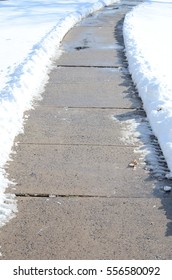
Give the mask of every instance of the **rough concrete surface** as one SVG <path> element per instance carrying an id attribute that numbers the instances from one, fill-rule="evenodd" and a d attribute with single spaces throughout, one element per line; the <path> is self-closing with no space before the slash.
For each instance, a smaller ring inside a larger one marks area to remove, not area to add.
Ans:
<path id="1" fill-rule="evenodd" d="M 8 235 L 9 239 L 5 238 L 3 240 L 5 250 L 3 254 L 4 258 L 17 259 L 15 258 L 26 259 L 152 259 L 171 258 L 171 237 L 164 237 L 166 230 L 166 219 L 164 211 L 161 208 L 161 202 L 159 199 L 119 198 L 64 198 L 18 198 L 19 213 L 17 218 L 4 227 L 4 231 L 3 236 Z M 166 203 L 170 203 L 169 199 Z M 170 205 L 170 211 L 172 210 Z"/>
<path id="2" fill-rule="evenodd" d="M 44 97 L 41 103 L 42 106 L 71 107 L 101 107 L 106 108 L 112 107 L 119 108 L 135 108 L 140 106 L 140 101 L 138 97 L 135 93 L 135 90 L 131 82 L 131 78 L 128 73 L 127 69 L 103 68 L 67 67 L 59 67 L 50 74 L 48 86 L 46 88 L 46 95 L 44 92 L 43 97 Z"/>
<path id="3" fill-rule="evenodd" d="M 171 243 L 172 239 L 172 195 L 163 191 L 163 186 L 171 184 L 164 176 L 167 169 L 162 153 L 148 123 L 141 101 L 129 75 L 124 50 L 122 27 L 125 13 L 141 1 L 121 1 L 88 17 L 70 31 L 65 37 L 61 46 L 62 54 L 60 58 L 56 60 L 41 100 L 35 102 L 35 109 L 25 113 L 24 133 L 16 137 L 11 158 L 5 167 L 9 179 L 17 184 L 9 186 L 7 192 L 15 194 L 18 206 L 18 214 L 1 229 L 0 241 L 1 245 L 1 259 L 172 259 Z M 149 150 L 149 155 L 145 154 L 145 149 Z"/>

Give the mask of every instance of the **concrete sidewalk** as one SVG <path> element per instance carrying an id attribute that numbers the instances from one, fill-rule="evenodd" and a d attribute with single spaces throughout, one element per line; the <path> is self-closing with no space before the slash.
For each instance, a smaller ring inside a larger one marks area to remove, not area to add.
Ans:
<path id="1" fill-rule="evenodd" d="M 172 259 L 171 245 L 172 239 L 172 211 L 171 194 L 165 194 L 160 188 L 169 183 L 161 174 L 156 179 L 153 172 L 147 172 L 142 154 L 133 152 L 143 145 L 152 145 L 141 137 L 130 143 L 120 140 L 128 128 L 125 120 L 138 121 L 140 132 L 145 125 L 149 128 L 141 103 L 128 72 L 124 51 L 122 32 L 122 25 L 125 14 L 137 1 L 122 1 L 122 3 L 115 4 L 87 18 L 69 32 L 62 43 L 63 54 L 55 63 L 56 67 L 51 73 L 41 101 L 36 103 L 36 109 L 26 113 L 30 115 L 25 125 L 24 134 L 19 135 L 14 141 L 20 143 L 13 148 L 16 152 L 6 167 L 10 180 L 17 182 L 16 188 L 11 187 L 8 191 L 16 194 L 18 203 L 18 210 L 17 216 L 1 229 L 1 259 Z M 134 159 L 136 163 L 135 168 L 128 166 Z M 167 169 L 163 162 L 161 169 Z M 154 139 L 150 131 L 150 139 Z"/>

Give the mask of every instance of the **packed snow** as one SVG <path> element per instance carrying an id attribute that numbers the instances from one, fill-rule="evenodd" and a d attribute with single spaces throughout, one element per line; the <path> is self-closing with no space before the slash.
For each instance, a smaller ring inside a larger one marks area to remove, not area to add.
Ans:
<path id="1" fill-rule="evenodd" d="M 3 194 L 8 184 L 3 168 L 9 157 L 15 136 L 19 134 L 22 130 L 23 124 L 23 113 L 32 107 L 33 98 L 39 98 L 47 81 L 49 72 L 52 67 L 52 62 L 55 55 L 57 58 L 60 53 L 58 49 L 61 41 L 67 32 L 79 21 L 84 17 L 91 13 L 115 2 L 119 0 L 59 0 L 34 0 L 30 1 L 26 0 L 10 0 L 4 1 L 0 0 L 0 58 L 0 225 L 3 225 L 8 218 L 17 210 L 13 198 L 10 194 Z"/>

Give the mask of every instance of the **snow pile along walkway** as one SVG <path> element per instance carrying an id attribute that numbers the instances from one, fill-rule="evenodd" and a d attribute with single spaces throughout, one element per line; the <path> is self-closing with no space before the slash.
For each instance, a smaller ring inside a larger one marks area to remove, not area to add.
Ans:
<path id="1" fill-rule="evenodd" d="M 157 137 L 167 162 L 170 171 L 172 172 L 172 82 L 171 73 L 172 57 L 171 53 L 172 47 L 171 31 L 172 21 L 172 0 L 161 1 L 157 0 L 155 1 L 146 1 L 133 9 L 125 18 L 124 27 L 124 38 L 126 50 L 126 54 L 129 62 L 129 69 L 143 102 L 145 110 L 154 133 Z M 166 176 L 170 177 L 171 173 Z"/>

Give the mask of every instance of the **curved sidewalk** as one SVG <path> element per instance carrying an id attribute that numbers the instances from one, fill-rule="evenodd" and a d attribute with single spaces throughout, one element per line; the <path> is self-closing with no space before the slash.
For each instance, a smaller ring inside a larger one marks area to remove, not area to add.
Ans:
<path id="1" fill-rule="evenodd" d="M 122 27 L 125 14 L 137 1 L 122 1 L 88 17 L 70 31 L 64 39 L 61 46 L 63 53 L 61 57 L 55 61 L 55 66 L 50 75 L 42 100 L 35 105 L 35 110 L 26 113 L 29 117 L 25 124 L 24 134 L 19 135 L 15 141 L 18 145 L 13 147 L 16 152 L 6 168 L 10 179 L 17 182 L 16 188 L 11 187 L 7 190 L 16 194 L 18 203 L 18 213 L 8 224 L 1 229 L 1 259 L 172 259 L 171 247 L 172 235 L 171 217 L 172 213 L 171 194 L 166 194 L 160 189 L 166 182 L 163 178 L 159 180 L 146 170 L 143 154 L 134 152 L 144 145 L 148 144 L 142 138 L 128 134 L 127 119 L 137 123 L 137 132 L 144 131 L 144 127 L 149 130 L 145 114 L 127 69 L 127 64 L 124 54 Z M 126 142 L 121 140 L 127 136 L 136 140 Z"/>

